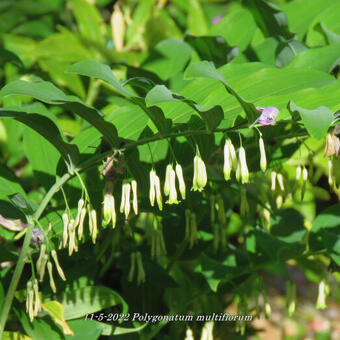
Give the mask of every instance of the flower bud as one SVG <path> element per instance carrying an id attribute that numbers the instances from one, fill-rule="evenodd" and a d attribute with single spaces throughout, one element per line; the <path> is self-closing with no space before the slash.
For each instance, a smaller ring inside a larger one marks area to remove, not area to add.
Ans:
<path id="1" fill-rule="evenodd" d="M 169 198 L 166 203 L 171 204 L 178 204 L 179 202 L 177 199 L 177 193 L 175 183 L 176 174 L 174 170 L 172 169 L 170 170 L 169 179 L 170 187 Z"/>
<path id="2" fill-rule="evenodd" d="M 125 22 L 124 15 L 122 11 L 119 3 L 117 2 L 114 6 L 114 10 L 111 17 L 112 39 L 113 37 L 114 46 L 116 51 L 119 52 L 123 50 L 125 33 Z"/>
<path id="3" fill-rule="evenodd" d="M 84 225 L 85 218 L 86 214 L 86 210 L 87 209 L 83 208 L 82 207 L 80 215 L 80 219 L 78 229 L 78 240 L 81 240 L 83 235 Z"/>
<path id="4" fill-rule="evenodd" d="M 301 200 L 305 199 L 304 198 L 305 191 L 306 187 L 306 185 L 308 178 L 308 170 L 305 168 L 303 168 L 302 173 L 303 182 L 301 192 Z"/>
<path id="5" fill-rule="evenodd" d="M 163 208 L 162 201 L 162 195 L 160 185 L 160 180 L 158 176 L 156 174 L 154 178 L 156 194 L 156 198 L 159 209 L 160 210 L 164 209 Z"/>
<path id="6" fill-rule="evenodd" d="M 48 256 L 46 253 L 42 258 L 40 269 L 39 274 L 39 281 L 42 282 L 44 278 L 46 266 L 48 260 Z"/>
<path id="7" fill-rule="evenodd" d="M 265 151 L 264 142 L 261 136 L 259 140 L 260 158 L 260 167 L 263 172 L 265 172 L 267 167 L 266 153 Z"/>
<path id="8" fill-rule="evenodd" d="M 26 309 L 29 315 L 30 321 L 32 322 L 34 318 L 34 306 L 33 308 L 34 302 L 34 295 L 33 286 L 31 281 L 28 281 L 27 284 L 27 292 L 26 305 Z"/>
<path id="9" fill-rule="evenodd" d="M 328 285 L 325 280 L 322 280 L 319 284 L 318 292 L 318 296 L 316 306 L 317 309 L 323 309 L 327 308 L 326 300 L 330 290 Z"/>
<path id="10" fill-rule="evenodd" d="M 268 319 L 271 315 L 271 311 L 272 313 L 271 307 L 268 301 L 265 301 L 264 307 L 265 317 Z"/>
<path id="11" fill-rule="evenodd" d="M 230 178 L 230 176 L 232 168 L 232 161 L 230 153 L 230 147 L 231 143 L 230 139 L 226 139 L 224 149 L 224 165 L 223 169 L 224 175 L 225 180 L 228 181 Z"/>
<path id="12" fill-rule="evenodd" d="M 127 187 L 125 182 L 123 182 L 122 187 L 121 200 L 120 209 L 120 213 L 123 213 L 124 211 L 125 206 L 126 190 Z"/>
<path id="13" fill-rule="evenodd" d="M 131 187 L 130 183 L 126 182 L 124 182 L 122 188 L 122 194 L 121 201 L 120 212 L 125 214 L 125 219 L 129 219 L 128 218 L 130 211 L 130 197 Z"/>
<path id="14" fill-rule="evenodd" d="M 200 159 L 199 157 L 198 177 L 197 180 L 198 184 L 202 189 L 200 190 L 204 190 L 203 189 L 207 183 L 207 176 L 206 167 L 204 162 L 201 157 Z"/>
<path id="15" fill-rule="evenodd" d="M 207 176 L 205 164 L 204 162 L 198 154 L 194 158 L 194 169 L 193 186 L 190 190 L 197 191 L 202 191 L 207 183 Z"/>
<path id="16" fill-rule="evenodd" d="M 127 221 L 130 211 L 130 197 L 131 187 L 130 183 L 126 183 L 125 198 L 125 203 L 124 210 L 125 218 Z"/>
<path id="17" fill-rule="evenodd" d="M 53 271 L 52 264 L 49 260 L 47 263 L 47 267 L 50 281 L 50 286 L 53 292 L 56 293 L 56 289 L 55 282 L 53 276 Z"/>
<path id="18" fill-rule="evenodd" d="M 33 312 L 34 316 L 37 316 L 39 311 L 41 310 L 41 303 L 39 293 L 38 281 L 35 279 L 33 284 L 34 298 L 34 308 Z"/>
<path id="19" fill-rule="evenodd" d="M 90 211 L 89 218 L 89 223 L 92 224 L 92 233 L 91 231 L 92 238 L 92 242 L 95 243 L 96 243 L 97 233 L 98 235 L 97 220 L 97 214 L 95 209 L 93 209 Z"/>
<path id="20" fill-rule="evenodd" d="M 182 199 L 184 200 L 186 197 L 186 188 L 183 176 L 183 173 L 181 165 L 177 163 L 175 169 L 176 169 L 176 173 L 179 185 L 179 190 L 181 194 Z"/>
<path id="21" fill-rule="evenodd" d="M 332 160 L 328 160 L 328 182 L 331 189 L 334 189 L 335 185 L 335 181 L 334 170 L 333 162 Z"/>
<path id="22" fill-rule="evenodd" d="M 240 176 L 240 177 L 242 184 L 250 182 L 249 181 L 249 173 L 246 160 L 246 156 L 245 149 L 242 147 L 240 147 L 239 152 L 239 161 L 238 165 Z"/>
<path id="23" fill-rule="evenodd" d="M 164 185 L 164 192 L 165 196 L 169 196 L 170 192 L 170 174 L 173 169 L 172 164 L 168 164 L 166 168 L 165 180 Z"/>
<path id="24" fill-rule="evenodd" d="M 200 340 L 212 340 L 214 339 L 213 335 L 213 331 L 214 323 L 213 321 L 209 321 L 204 324 L 201 334 L 201 336 Z"/>
<path id="25" fill-rule="evenodd" d="M 146 281 L 145 278 L 145 273 L 142 260 L 142 256 L 140 252 L 138 252 L 140 251 L 136 252 L 137 271 L 137 284 L 144 283 Z"/>
<path id="26" fill-rule="evenodd" d="M 55 250 L 52 250 L 51 253 L 51 255 L 55 263 L 55 265 L 57 269 L 59 275 L 62 279 L 62 280 L 66 281 L 66 278 L 62 268 L 61 268 L 60 264 L 58 260 L 57 254 Z"/>
<path id="27" fill-rule="evenodd" d="M 286 283 L 286 305 L 289 318 L 290 317 L 294 314 L 296 306 L 296 287 L 295 283 L 287 280 Z"/>
<path id="28" fill-rule="evenodd" d="M 300 167 L 299 165 L 296 169 L 296 181 L 299 181 L 301 177 L 302 171 L 301 165 Z"/>
<path id="29" fill-rule="evenodd" d="M 44 244 L 42 244 L 40 248 L 40 252 L 39 257 L 36 263 L 36 269 L 38 273 L 40 272 L 42 260 L 44 255 L 45 255 L 46 251 L 46 245 Z"/>
<path id="30" fill-rule="evenodd" d="M 279 210 L 282 206 L 283 202 L 283 197 L 281 193 L 277 195 L 276 200 L 276 205 Z"/>
<path id="31" fill-rule="evenodd" d="M 136 180 L 134 180 L 131 182 L 131 186 L 133 195 L 133 209 L 135 214 L 137 215 L 138 213 L 138 207 L 137 190 L 137 184 Z"/>
<path id="32" fill-rule="evenodd" d="M 281 173 L 278 173 L 277 176 L 277 180 L 281 191 L 284 192 L 285 190 L 284 186 L 283 177 Z"/>
<path id="33" fill-rule="evenodd" d="M 276 189 L 276 183 L 277 173 L 274 171 L 272 171 L 271 174 L 271 191 L 275 191 Z"/>
<path id="34" fill-rule="evenodd" d="M 159 178 L 156 173 L 154 169 L 152 169 L 149 176 L 150 178 L 150 184 L 149 197 L 151 205 L 152 206 L 154 206 L 155 197 L 156 198 L 159 209 L 162 210 L 163 206 L 162 205 L 162 196 L 160 186 L 160 182 Z"/>
<path id="35" fill-rule="evenodd" d="M 186 332 L 186 336 L 184 340 L 194 340 L 193 332 L 192 331 L 190 328 L 187 328 Z"/>
<path id="36" fill-rule="evenodd" d="M 63 224 L 63 241 L 62 243 L 64 248 L 66 247 L 68 239 L 68 229 L 69 219 L 68 214 L 64 213 L 62 216 Z"/>
<path id="37" fill-rule="evenodd" d="M 75 220 L 73 219 L 71 219 L 68 226 L 69 240 L 69 256 L 71 256 L 72 255 L 74 250 L 75 250 L 76 245 L 75 244 L 76 240 L 75 233 Z"/>
<path id="38" fill-rule="evenodd" d="M 103 203 L 103 222 L 102 222 L 104 227 L 108 225 L 111 221 L 113 216 L 115 215 L 115 211 L 114 213 L 113 210 L 115 206 L 114 198 L 112 194 L 113 193 L 105 193 Z"/>
<path id="39" fill-rule="evenodd" d="M 81 198 L 78 202 L 78 206 L 77 215 L 75 221 L 75 227 L 77 227 L 80 221 L 80 216 L 81 210 L 83 207 L 85 203 L 86 202 L 82 199 Z"/>
<path id="40" fill-rule="evenodd" d="M 152 169 L 149 174 L 150 182 L 149 197 L 151 206 L 153 207 L 154 206 L 154 202 L 156 197 L 155 180 L 155 176 L 157 176 L 155 170 Z"/>
<path id="41" fill-rule="evenodd" d="M 270 222 L 271 218 L 271 214 L 269 209 L 269 205 L 270 204 L 266 203 L 266 207 L 261 210 L 261 214 L 263 217 L 264 221 L 264 225 L 267 232 L 271 231 L 270 230 L 270 226 L 271 224 Z"/>
<path id="42" fill-rule="evenodd" d="M 234 146 L 230 140 L 229 149 L 229 150 L 232 166 L 233 169 L 236 170 L 238 165 L 238 162 L 235 149 Z"/>

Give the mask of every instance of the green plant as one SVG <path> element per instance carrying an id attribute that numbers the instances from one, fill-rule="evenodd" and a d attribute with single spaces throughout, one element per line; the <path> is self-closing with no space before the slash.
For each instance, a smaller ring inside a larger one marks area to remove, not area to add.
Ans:
<path id="1" fill-rule="evenodd" d="M 270 317 L 269 275 L 279 275 L 286 283 L 287 315 L 294 315 L 297 301 L 294 277 L 287 268 L 299 267 L 313 283 L 319 284 L 318 308 L 324 308 L 329 290 L 328 266 L 340 265 L 338 244 L 339 214 L 338 210 L 339 152 L 338 126 L 339 94 L 338 66 L 340 55 L 338 16 L 340 1 L 314 1 L 308 0 L 278 1 L 280 6 L 262 0 L 220 3 L 191 1 L 166 1 L 114 2 L 101 0 L 96 6 L 84 0 L 71 0 L 68 7 L 62 2 L 38 2 L 39 12 L 31 11 L 28 1 L 19 1 L 17 8 L 7 1 L 0 8 L 0 14 L 12 18 L 2 29 L 0 57 L 3 61 L 0 118 L 2 163 L 0 167 L 0 240 L 1 244 L 0 263 L 7 265 L 0 271 L 0 336 L 10 337 L 22 330 L 32 339 L 67 338 L 72 334 L 82 339 L 131 334 L 141 339 L 166 338 L 177 339 L 200 334 L 233 335 L 236 329 L 246 338 L 253 332 L 251 325 L 241 320 L 231 325 L 195 322 L 191 317 L 224 313 L 228 305 L 236 305 L 239 314 Z M 182 322 L 169 322 L 176 316 L 183 316 Z M 55 23 L 62 24 L 55 33 Z M 156 315 L 169 317 L 161 321 Z"/>

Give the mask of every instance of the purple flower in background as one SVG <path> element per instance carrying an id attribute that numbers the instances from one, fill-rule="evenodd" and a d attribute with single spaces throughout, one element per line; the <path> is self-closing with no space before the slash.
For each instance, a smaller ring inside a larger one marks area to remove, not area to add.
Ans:
<path id="1" fill-rule="evenodd" d="M 213 17 L 211 21 L 212 25 L 216 25 L 218 23 L 222 20 L 222 16 L 220 15 Z"/>
<path id="2" fill-rule="evenodd" d="M 279 112 L 279 111 L 276 107 L 272 107 L 274 106 L 264 108 L 264 107 L 257 106 L 256 109 L 262 112 L 257 122 L 262 125 L 270 125 L 274 123 Z"/>
<path id="3" fill-rule="evenodd" d="M 44 240 L 44 235 L 40 228 L 34 228 L 32 234 L 31 242 L 29 243 L 32 245 L 39 246 Z"/>

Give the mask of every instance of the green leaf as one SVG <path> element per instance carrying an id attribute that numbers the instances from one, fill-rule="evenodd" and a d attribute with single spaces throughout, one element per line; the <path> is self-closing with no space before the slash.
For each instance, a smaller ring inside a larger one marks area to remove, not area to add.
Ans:
<path id="1" fill-rule="evenodd" d="M 31 338 L 26 335 L 22 334 L 18 332 L 9 332 L 5 331 L 3 334 L 2 340 L 32 340 L 32 338 Z"/>
<path id="2" fill-rule="evenodd" d="M 55 182 L 55 177 L 58 163 L 60 159 L 60 154 L 56 148 L 44 137 L 34 130 L 27 126 L 24 126 L 23 137 L 23 143 L 25 154 L 29 161 L 33 169 L 35 178 L 48 190 Z M 33 112 L 39 112 L 40 115 L 44 116 L 54 122 L 58 128 L 59 123 L 55 116 L 48 111 L 42 103 L 35 103 L 28 107 Z"/>
<path id="3" fill-rule="evenodd" d="M 75 320 L 71 320 L 67 322 L 74 333 L 74 335 L 67 335 L 66 334 L 65 339 L 80 340 L 95 340 L 99 338 L 103 331 L 103 325 L 105 324 L 100 324 L 99 322 L 88 320 L 81 319 L 77 319 Z"/>
<path id="4" fill-rule="evenodd" d="M 23 328 L 30 338 L 37 340 L 47 340 L 45 339 L 54 340 L 59 340 L 63 338 L 63 333 L 61 329 L 57 327 L 51 318 L 47 316 L 44 318 L 40 317 L 32 322 L 29 321 L 28 315 L 23 309 L 17 310 L 15 309 L 16 314 Z"/>
<path id="5" fill-rule="evenodd" d="M 149 324 L 147 323 L 146 323 L 140 326 L 133 328 L 120 327 L 114 326 L 110 324 L 106 323 L 101 323 L 96 321 L 92 321 L 94 322 L 102 327 L 102 331 L 101 334 L 104 335 L 108 336 L 111 335 L 118 335 L 129 334 L 139 332 L 143 329 Z"/>
<path id="6" fill-rule="evenodd" d="M 105 121 L 100 112 L 82 102 L 78 97 L 65 95 L 61 90 L 56 87 L 51 83 L 43 81 L 29 82 L 18 80 L 19 81 L 14 81 L 4 86 L 0 92 L 0 96 L 5 96 L 15 94 L 20 94 L 29 96 L 45 102 L 59 105 L 63 104 L 71 111 L 77 114 L 90 123 L 103 134 L 112 145 L 117 145 L 117 134 L 115 128 L 112 124 Z"/>
<path id="7" fill-rule="evenodd" d="M 198 54 L 202 60 L 212 61 L 217 67 L 221 66 L 228 63 L 230 61 L 238 54 L 238 48 L 233 47 L 228 45 L 223 37 L 211 37 L 207 36 L 201 37 L 196 37 L 189 35 L 185 36 L 185 40 Z"/>
<path id="8" fill-rule="evenodd" d="M 170 78 L 183 70 L 186 65 L 190 59 L 192 53 L 192 49 L 187 43 L 182 40 L 177 39 L 173 38 L 168 38 L 158 43 L 150 52 L 149 56 L 142 65 L 143 69 L 151 71 L 156 74 L 164 81 Z M 179 50 L 182 53 L 178 53 Z"/>
<path id="9" fill-rule="evenodd" d="M 220 36 L 224 38 L 230 46 L 237 46 L 241 52 L 246 49 L 250 43 L 252 39 L 257 28 L 256 24 L 249 10 L 236 2 L 231 2 L 228 6 L 228 11 L 226 16 L 217 24 L 212 26 L 208 32 L 208 36 Z"/>
<path id="10" fill-rule="evenodd" d="M 26 194 L 24 190 L 19 183 L 18 180 L 11 171 L 8 170 L 5 166 L 1 165 L 0 166 L 0 198 L 3 199 L 3 198 L 7 198 L 7 196 L 12 194 L 19 193 L 24 196 L 26 196 Z"/>
<path id="11" fill-rule="evenodd" d="M 22 211 L 25 215 L 29 215 L 33 213 L 33 211 L 31 207 L 24 197 L 19 193 L 14 193 L 16 194 L 9 195 L 8 197 L 15 207 Z"/>
<path id="12" fill-rule="evenodd" d="M 340 214 L 339 205 L 335 204 L 322 211 L 320 214 L 318 214 L 312 225 L 311 233 L 317 233 L 323 229 L 327 229 L 331 230 L 333 228 L 340 227 Z"/>
<path id="13" fill-rule="evenodd" d="M 71 0 L 71 4 L 74 15 L 78 24 L 79 30 L 82 36 L 93 41 L 105 44 L 103 32 L 105 32 L 105 26 L 104 21 L 100 13 L 95 6 L 95 5 L 85 0 Z"/>
<path id="14" fill-rule="evenodd" d="M 112 71 L 108 65 L 102 64 L 97 61 L 92 59 L 82 61 L 78 62 L 70 66 L 67 70 L 67 72 L 72 73 L 76 73 L 85 76 L 97 78 L 102 80 L 108 83 L 114 87 L 118 92 L 120 94 L 125 97 L 132 97 L 136 96 L 131 92 L 124 88 L 120 82 L 116 79 Z"/>
<path id="15" fill-rule="evenodd" d="M 207 24 L 205 16 L 201 6 L 200 1 L 196 0 L 189 0 L 189 4 L 188 23 L 188 29 L 190 33 L 190 34 L 198 36 L 203 35 L 207 32 Z"/>
<path id="16" fill-rule="evenodd" d="M 336 0 L 331 2 L 328 6 L 324 6 L 323 10 L 319 11 L 319 12 L 312 22 L 310 26 L 307 34 L 306 43 L 309 47 L 316 47 L 324 45 L 327 41 L 325 37 L 323 32 L 317 29 L 318 28 L 317 24 L 322 23 L 329 30 L 336 34 L 340 34 L 340 25 L 339 18 L 338 14 L 340 10 L 340 1 Z"/>
<path id="17" fill-rule="evenodd" d="M 75 319 L 81 317 L 85 315 L 97 312 L 103 309 L 121 304 L 123 305 L 123 313 L 126 313 L 127 309 L 126 303 L 123 299 L 118 293 L 113 290 L 103 286 L 89 286 L 86 287 L 63 293 L 60 297 L 59 301 L 61 301 L 63 306 L 64 306 L 65 320 Z"/>
<path id="18" fill-rule="evenodd" d="M 306 229 L 303 224 L 303 218 L 301 214 L 297 210 L 293 209 L 283 209 L 278 211 L 272 216 L 270 233 L 280 240 L 289 243 L 302 242 L 304 237 L 306 233 Z M 295 223 L 291 223 L 292 220 Z"/>
<path id="19" fill-rule="evenodd" d="M 280 36 L 287 40 L 291 39 L 296 35 L 289 31 L 287 19 L 285 13 L 275 4 L 271 2 L 262 0 L 243 0 L 243 3 L 249 8 L 253 15 L 254 19 L 264 35 L 267 37 L 272 36 Z"/>
<path id="20" fill-rule="evenodd" d="M 78 96 L 83 99 L 85 98 L 85 91 L 84 86 L 79 75 L 67 73 L 64 71 L 68 68 L 69 64 L 64 62 L 60 62 L 60 61 L 53 58 L 49 58 L 47 59 L 39 60 L 39 65 L 41 69 L 48 73 L 51 78 L 55 84 L 62 87 L 66 87 Z"/>
<path id="21" fill-rule="evenodd" d="M 325 106 L 321 106 L 313 110 L 310 110 L 299 107 L 291 100 L 288 105 L 288 108 L 292 115 L 297 112 L 300 116 L 305 127 L 310 135 L 318 140 L 323 138 L 326 134 L 330 125 L 333 120 L 333 115 L 331 111 Z"/>
<path id="22" fill-rule="evenodd" d="M 199 257 L 195 271 L 203 275 L 210 287 L 213 292 L 217 292 L 218 287 L 219 283 L 223 280 L 229 280 L 238 272 L 236 259 L 235 255 L 231 253 L 227 255 L 223 261 L 217 261 L 204 254 Z"/>
<path id="23" fill-rule="evenodd" d="M 307 48 L 303 43 L 296 41 L 292 41 L 284 42 L 280 42 L 277 47 L 275 51 L 276 55 L 276 66 L 280 67 L 284 67 L 285 66 L 295 57 L 307 49 Z"/>
<path id="24" fill-rule="evenodd" d="M 11 62 L 12 63 L 20 68 L 24 67 L 24 66 L 22 62 L 18 56 L 12 52 L 2 48 L 0 48 L 0 61 L 3 65 L 7 62 Z"/>
<path id="25" fill-rule="evenodd" d="M 39 42 L 34 50 L 26 53 L 27 57 L 31 56 L 39 60 L 44 61 L 50 62 L 55 61 L 58 63 L 69 64 L 80 60 L 87 59 L 93 57 L 93 54 L 91 50 L 83 45 L 78 36 L 74 33 L 61 26 L 60 28 L 61 32 L 53 34 L 49 36 L 45 39 Z"/>
<path id="26" fill-rule="evenodd" d="M 64 142 L 63 138 L 59 130 L 55 124 L 48 118 L 36 113 L 31 113 L 32 108 L 26 107 L 19 108 L 11 108 L 13 109 L 0 108 L 0 117 L 7 118 L 13 118 L 31 128 L 37 132 L 48 141 L 57 149 L 67 163 L 77 164 L 79 152 L 76 146 L 68 143 Z M 33 106 L 33 110 L 35 109 Z"/>
<path id="27" fill-rule="evenodd" d="M 340 44 L 340 35 L 333 32 L 327 29 L 327 27 L 322 23 L 321 23 L 316 26 L 316 29 L 321 31 L 323 34 L 328 44 Z"/>
<path id="28" fill-rule="evenodd" d="M 72 72 L 80 74 L 91 77 L 95 77 L 100 79 L 108 83 L 114 87 L 121 95 L 130 99 L 134 103 L 141 107 L 144 112 L 148 115 L 155 125 L 160 132 L 164 132 L 168 131 L 171 126 L 171 121 L 165 119 L 163 114 L 160 109 L 156 108 L 147 108 L 142 98 L 140 98 L 124 88 L 121 84 L 114 76 L 111 69 L 107 65 L 101 64 L 95 60 L 87 60 L 80 62 L 73 65 L 68 69 L 68 72 Z"/>
<path id="29" fill-rule="evenodd" d="M 62 327 L 64 334 L 73 335 L 73 331 L 72 331 L 67 323 L 66 323 L 64 315 L 64 309 L 62 305 L 62 304 L 57 301 L 47 301 L 42 303 L 42 309 L 48 312 L 55 322 Z"/>
<path id="30" fill-rule="evenodd" d="M 301 67 L 308 68 L 325 72 L 329 73 L 339 64 L 340 60 L 340 44 L 334 44 L 332 45 L 310 49 L 303 51 L 295 57 L 292 60 L 286 67 L 289 68 L 296 68 Z"/>
<path id="31" fill-rule="evenodd" d="M 314 18 L 322 12 L 325 11 L 334 0 L 325 0 L 321 1 L 317 0 L 293 0 L 295 1 L 290 1 L 281 5 L 283 10 L 287 16 L 290 29 L 295 32 L 296 32 L 299 40 L 302 41 Z"/>
<path id="32" fill-rule="evenodd" d="M 192 63 L 186 70 L 185 75 L 187 78 L 200 77 L 215 79 L 221 81 L 227 91 L 234 96 L 242 107 L 246 114 L 248 119 L 248 123 L 253 123 L 257 118 L 259 116 L 259 112 L 251 102 L 247 101 L 235 92 L 229 85 L 226 81 L 222 74 L 217 70 L 213 64 L 207 61 L 201 61 L 203 62 Z"/>
<path id="33" fill-rule="evenodd" d="M 148 106 L 156 105 L 161 103 L 175 101 L 179 100 L 183 102 L 193 109 L 202 117 L 205 122 L 208 129 L 212 130 L 217 127 L 223 118 L 223 112 L 220 106 L 208 107 L 201 106 L 192 101 L 170 91 L 166 86 L 162 85 L 157 85 L 151 89 L 146 96 L 145 101 Z"/>
<path id="34" fill-rule="evenodd" d="M 129 45 L 134 45 L 142 40 L 142 35 L 145 29 L 145 26 L 150 17 L 153 15 L 153 9 L 155 8 L 156 0 L 144 0 L 136 4 L 136 9 L 134 10 L 131 24 L 127 26 L 126 38 Z"/>

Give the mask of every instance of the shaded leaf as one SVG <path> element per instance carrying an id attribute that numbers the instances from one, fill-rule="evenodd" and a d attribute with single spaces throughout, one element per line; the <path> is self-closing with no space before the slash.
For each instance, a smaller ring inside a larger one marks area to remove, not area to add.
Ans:
<path id="1" fill-rule="evenodd" d="M 155 105 L 166 102 L 176 101 L 179 100 L 190 106 L 194 110 L 202 117 L 205 122 L 208 129 L 212 130 L 217 127 L 223 118 L 223 112 L 220 106 L 208 107 L 201 106 L 192 101 L 170 91 L 166 86 L 162 85 L 155 85 L 148 93 L 145 99 L 147 106 Z"/>
<path id="2" fill-rule="evenodd" d="M 233 90 L 226 81 L 222 74 L 217 70 L 213 64 L 206 61 L 201 62 L 193 63 L 186 69 L 185 76 L 188 78 L 197 77 L 201 77 L 215 79 L 221 81 L 227 91 L 234 96 L 242 107 L 246 114 L 248 119 L 248 123 L 253 123 L 257 118 L 259 116 L 259 112 L 251 102 L 247 101 Z"/>
<path id="3" fill-rule="evenodd" d="M 275 4 L 271 2 L 262 0 L 243 0 L 243 3 L 249 8 L 253 15 L 254 19 L 261 30 L 266 37 L 271 36 L 281 36 L 287 40 L 294 38 L 295 34 L 289 31 L 287 19 L 285 13 Z"/>
<path id="4" fill-rule="evenodd" d="M 331 111 L 325 106 L 321 106 L 313 110 L 310 110 L 299 107 L 291 100 L 288 105 L 288 108 L 293 116 L 297 112 L 300 116 L 302 121 L 309 134 L 313 137 L 317 139 L 321 139 L 325 136 L 327 132 L 329 127 L 333 120 L 333 115 Z"/>
<path id="5" fill-rule="evenodd" d="M 73 335 L 74 333 L 70 328 L 66 322 L 65 320 L 64 313 L 64 309 L 62 305 L 57 301 L 47 301 L 42 303 L 42 309 L 48 312 L 57 324 L 59 324 L 62 328 L 65 335 Z"/>
<path id="6" fill-rule="evenodd" d="M 238 52 L 238 48 L 236 47 L 229 46 L 226 42 L 224 38 L 219 36 L 215 37 L 204 36 L 202 37 L 196 37 L 189 35 L 185 36 L 185 41 L 189 43 L 192 48 L 196 51 L 202 60 L 212 61 L 218 67 L 228 63 L 230 61 L 237 56 Z"/>
<path id="7" fill-rule="evenodd" d="M 308 68 L 325 72 L 330 72 L 339 64 L 340 60 L 340 44 L 334 44 L 332 45 L 326 46 L 318 48 L 309 49 L 303 51 L 291 60 L 291 61 L 287 66 L 287 68 L 294 68 L 301 67 Z"/>
<path id="8" fill-rule="evenodd" d="M 9 109 L 5 108 L 0 108 L 0 116 L 6 118 L 13 118 L 22 123 L 33 129 L 37 132 L 52 144 L 60 153 L 66 162 L 70 162 L 73 164 L 77 164 L 79 152 L 76 146 L 65 142 L 64 141 L 61 134 L 59 130 L 56 126 L 50 119 L 39 114 L 29 112 L 32 110 L 22 107 L 20 108 L 13 108 Z"/>
<path id="9" fill-rule="evenodd" d="M 75 319 L 84 316 L 84 315 L 94 313 L 103 309 L 120 304 L 124 305 L 123 306 L 123 313 L 126 313 L 127 309 L 127 305 L 123 299 L 118 293 L 113 290 L 103 286 L 90 286 L 82 288 L 73 290 L 73 291 L 63 293 L 60 297 L 60 300 L 64 308 L 65 320 Z"/>
<path id="10" fill-rule="evenodd" d="M 18 80 L 19 81 L 14 81 L 6 85 L 1 89 L 0 94 L 2 96 L 16 94 L 20 94 L 30 96 L 48 103 L 59 104 L 64 104 L 70 110 L 80 116 L 91 124 L 103 134 L 112 145 L 117 144 L 117 136 L 116 131 L 113 125 L 105 121 L 100 112 L 82 102 L 78 97 L 65 95 L 62 91 L 53 85 L 52 83 L 43 81 L 29 82 Z M 31 115 L 30 118 L 32 120 Z"/>

